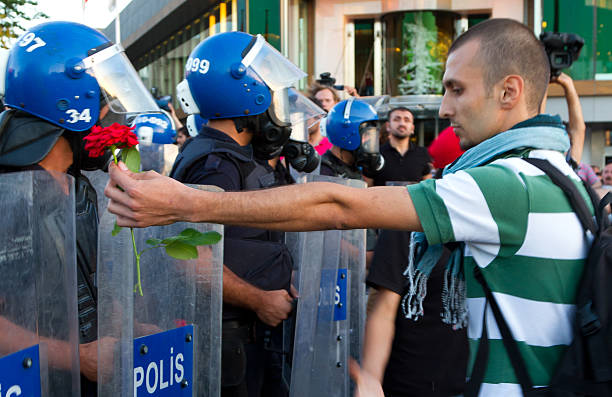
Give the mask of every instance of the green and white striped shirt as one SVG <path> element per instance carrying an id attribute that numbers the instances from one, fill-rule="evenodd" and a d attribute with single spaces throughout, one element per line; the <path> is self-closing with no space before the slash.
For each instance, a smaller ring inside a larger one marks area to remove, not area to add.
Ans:
<path id="1" fill-rule="evenodd" d="M 486 165 L 448 175 L 439 180 L 429 180 L 407 187 L 428 240 L 432 244 L 451 242 L 465 242 L 465 269 L 469 322 L 470 362 L 468 368 L 472 367 L 481 335 L 485 295 L 473 274 L 473 265 L 479 266 L 497 301 L 519 347 L 534 385 L 546 386 L 562 354 L 572 339 L 572 325 L 575 309 L 575 296 L 589 246 L 581 225 L 564 194 L 542 171 L 517 157 L 496 160 Z M 487 310 L 487 322 L 490 354 L 484 381 L 480 396 L 518 396 L 522 394 L 504 347 L 492 311 Z M 528 157 L 544 158 L 574 180 L 589 203 L 588 197 L 577 176 L 559 152 L 533 149 Z"/>

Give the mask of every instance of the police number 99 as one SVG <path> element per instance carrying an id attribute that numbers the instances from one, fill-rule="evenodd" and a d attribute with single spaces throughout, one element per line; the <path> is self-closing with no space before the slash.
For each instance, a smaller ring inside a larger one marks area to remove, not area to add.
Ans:
<path id="1" fill-rule="evenodd" d="M 193 58 L 190 57 L 187 61 L 185 69 L 188 71 L 194 72 L 198 72 L 202 74 L 206 74 L 207 73 L 209 69 L 210 63 L 209 61 L 205 59 Z"/>

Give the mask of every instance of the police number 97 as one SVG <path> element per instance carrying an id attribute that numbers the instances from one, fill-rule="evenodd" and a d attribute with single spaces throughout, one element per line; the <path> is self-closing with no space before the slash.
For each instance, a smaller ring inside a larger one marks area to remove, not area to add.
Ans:
<path id="1" fill-rule="evenodd" d="M 46 42 L 41 39 L 41 38 L 36 36 L 33 32 L 28 32 L 18 43 L 20 47 L 25 47 L 27 46 L 26 52 L 31 52 L 40 47 L 46 46 Z"/>
<path id="2" fill-rule="evenodd" d="M 210 63 L 209 61 L 205 59 L 193 58 L 190 57 L 187 61 L 185 69 L 188 71 L 194 72 L 198 72 L 202 74 L 206 74 L 207 73 L 209 69 Z"/>

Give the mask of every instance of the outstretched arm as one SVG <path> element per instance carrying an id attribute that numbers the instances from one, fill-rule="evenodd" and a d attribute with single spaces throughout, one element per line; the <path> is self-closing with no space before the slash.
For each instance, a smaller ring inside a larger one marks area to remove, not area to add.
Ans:
<path id="1" fill-rule="evenodd" d="M 109 171 L 111 178 L 104 192 L 111 200 L 108 210 L 117 215 L 117 225 L 141 227 L 174 223 L 178 221 L 219 223 L 230 225 L 240 225 L 273 230 L 298 231 L 334 229 L 376 228 L 421 231 L 421 226 L 410 197 L 405 187 L 378 187 L 366 189 L 357 189 L 331 183 L 310 183 L 249 192 L 226 192 L 222 193 L 201 191 L 187 187 L 179 182 L 151 171 L 135 174 L 111 164 Z"/>

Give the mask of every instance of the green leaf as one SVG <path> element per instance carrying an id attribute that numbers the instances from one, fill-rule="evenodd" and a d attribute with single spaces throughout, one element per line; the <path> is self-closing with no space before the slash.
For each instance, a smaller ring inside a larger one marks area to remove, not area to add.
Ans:
<path id="1" fill-rule="evenodd" d="M 122 228 L 118 226 L 116 222 L 115 222 L 113 230 L 111 231 L 111 235 L 114 236 L 116 236 L 122 229 Z"/>
<path id="2" fill-rule="evenodd" d="M 214 231 L 203 233 L 193 229 L 186 229 L 180 234 L 183 235 L 183 232 L 190 237 L 182 242 L 195 246 L 206 245 L 210 245 L 218 243 L 221 239 L 221 235 Z"/>
<path id="3" fill-rule="evenodd" d="M 188 238 L 188 237 L 177 235 L 179 236 L 174 236 L 165 238 L 160 242 L 163 244 L 170 244 L 174 242 L 179 241 L 187 240 Z"/>
<path id="4" fill-rule="evenodd" d="M 141 160 L 139 152 L 134 146 L 130 148 L 122 149 L 121 156 L 124 162 L 130 171 L 136 173 L 140 172 L 140 168 Z"/>
<path id="5" fill-rule="evenodd" d="M 152 239 L 148 239 L 146 240 L 146 244 L 153 246 L 156 246 L 161 244 L 162 242 L 162 240 L 153 238 Z"/>
<path id="6" fill-rule="evenodd" d="M 180 241 L 175 241 L 165 247 L 166 253 L 170 256 L 177 259 L 183 260 L 194 259 L 198 257 L 198 253 L 196 247 L 192 246 L 193 245 L 186 244 Z"/>

